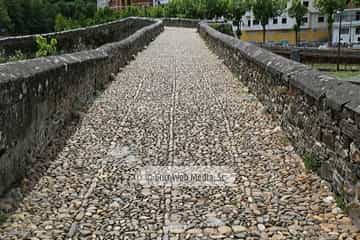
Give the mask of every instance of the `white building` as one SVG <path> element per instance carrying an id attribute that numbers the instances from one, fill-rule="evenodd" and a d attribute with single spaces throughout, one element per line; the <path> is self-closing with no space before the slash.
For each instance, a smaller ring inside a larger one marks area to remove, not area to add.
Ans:
<path id="1" fill-rule="evenodd" d="M 351 9 L 345 9 L 341 14 L 342 21 L 341 24 L 341 43 L 351 44 L 360 44 L 360 8 L 353 8 Z M 333 25 L 333 29 L 332 40 L 333 44 L 337 44 L 339 41 L 339 29 L 340 17 L 338 14 L 335 19 L 335 21 Z"/>
<path id="2" fill-rule="evenodd" d="M 304 23 L 301 27 L 301 31 L 300 38 L 303 41 L 326 41 L 328 35 L 327 30 L 327 21 L 326 16 L 320 14 L 319 10 L 315 6 L 315 0 L 302 0 L 303 4 L 308 7 L 308 12 L 304 18 Z M 291 0 L 287 1 L 287 7 L 285 11 L 279 16 L 269 20 L 266 26 L 267 32 L 267 41 L 274 42 L 279 42 L 286 41 L 293 44 L 295 40 L 294 26 L 296 23 L 295 19 L 288 16 L 287 9 L 291 8 Z M 247 41 L 262 42 L 262 27 L 260 23 L 253 15 L 253 11 L 249 11 L 242 17 L 242 39 Z"/>
<path id="3" fill-rule="evenodd" d="M 154 0 L 154 5 L 157 5 L 162 4 L 160 5 L 166 4 L 170 1 L 168 0 Z"/>
<path id="4" fill-rule="evenodd" d="M 97 7 L 98 9 L 102 8 L 109 7 L 109 4 L 110 0 L 97 0 Z"/>

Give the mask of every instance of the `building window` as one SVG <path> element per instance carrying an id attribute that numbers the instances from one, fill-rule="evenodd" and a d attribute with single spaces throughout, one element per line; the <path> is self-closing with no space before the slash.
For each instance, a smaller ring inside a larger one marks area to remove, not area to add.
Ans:
<path id="1" fill-rule="evenodd" d="M 318 18 L 318 22 L 321 23 L 325 22 L 325 20 L 324 16 L 319 16 Z"/>
<path id="2" fill-rule="evenodd" d="M 359 38 L 358 36 L 357 41 L 360 42 L 360 37 Z"/>
<path id="3" fill-rule="evenodd" d="M 355 16 L 356 20 L 356 21 L 360 21 L 360 12 L 358 12 L 360 11 L 356 12 L 356 18 Z"/>
<path id="4" fill-rule="evenodd" d="M 253 25 L 258 25 L 259 23 L 259 21 L 255 19 L 253 21 Z"/>
<path id="5" fill-rule="evenodd" d="M 309 7 L 309 1 L 303 1 L 303 5 L 306 7 Z"/>
<path id="6" fill-rule="evenodd" d="M 349 28 L 347 27 L 343 27 L 341 30 L 341 34 L 349 34 Z"/>
<path id="7" fill-rule="evenodd" d="M 248 20 L 248 27 L 252 26 L 251 25 L 251 20 Z"/>
<path id="8" fill-rule="evenodd" d="M 273 18 L 273 23 L 274 25 L 278 24 L 278 18 Z"/>
<path id="9" fill-rule="evenodd" d="M 283 18 L 282 19 L 282 24 L 287 24 L 287 18 L 285 17 Z"/>
<path id="10" fill-rule="evenodd" d="M 303 17 L 303 24 L 309 23 L 308 22 L 308 18 L 307 17 Z"/>
<path id="11" fill-rule="evenodd" d="M 355 32 L 356 32 L 357 35 L 360 35 L 360 27 L 357 27 Z"/>

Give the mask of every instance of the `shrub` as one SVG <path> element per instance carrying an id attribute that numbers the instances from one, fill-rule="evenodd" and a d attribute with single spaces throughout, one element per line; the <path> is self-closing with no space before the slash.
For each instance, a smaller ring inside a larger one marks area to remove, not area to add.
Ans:
<path id="1" fill-rule="evenodd" d="M 126 8 L 121 11 L 121 17 L 126 18 L 126 17 L 137 16 L 141 16 L 141 12 L 142 12 L 140 8 L 134 6 L 130 6 Z"/>
<path id="2" fill-rule="evenodd" d="M 156 18 L 160 18 L 165 16 L 164 12 L 164 8 L 161 6 L 157 6 L 155 7 L 151 7 L 147 9 L 146 9 L 148 13 L 147 16 L 150 17 Z"/>
<path id="3" fill-rule="evenodd" d="M 335 199 L 337 206 L 338 207 L 344 211 L 346 212 L 347 210 L 345 201 L 343 197 L 339 195 L 336 195 L 336 199 Z"/>
<path id="4" fill-rule="evenodd" d="M 0 212 L 0 224 L 1 224 L 5 223 L 8 217 L 9 216 L 5 213 L 1 211 Z"/>
<path id="5" fill-rule="evenodd" d="M 303 158 L 304 165 L 306 169 L 313 171 L 317 171 L 320 167 L 320 163 L 311 155 L 312 154 L 306 153 Z"/>
<path id="6" fill-rule="evenodd" d="M 67 27 L 68 23 L 67 25 L 67 19 L 63 16 L 60 14 L 58 14 L 55 19 L 55 28 L 54 26 L 56 32 L 66 30 L 68 26 Z"/>
<path id="7" fill-rule="evenodd" d="M 211 27 L 222 33 L 226 34 L 230 36 L 234 36 L 233 29 L 231 24 L 217 23 L 214 23 L 210 24 Z"/>
<path id="8" fill-rule="evenodd" d="M 20 51 L 22 50 L 16 50 L 14 55 L 10 56 L 7 56 L 4 49 L 0 53 L 0 64 L 3 63 L 15 61 L 19 61 L 22 60 L 27 59 L 27 56 Z"/>
<path id="9" fill-rule="evenodd" d="M 1 50 L 3 51 L 0 51 L 0 64 L 3 63 L 7 62 L 7 58 L 5 54 L 5 50 Z"/>
<path id="10" fill-rule="evenodd" d="M 54 38 L 51 39 L 49 43 L 47 39 L 41 36 L 37 36 L 36 38 L 37 48 L 36 57 L 42 57 L 46 56 L 53 55 L 56 53 L 57 49 L 57 40 Z"/>
<path id="11" fill-rule="evenodd" d="M 21 51 L 22 50 L 16 50 L 15 53 L 15 55 L 9 57 L 8 61 L 18 61 L 23 60 L 27 58 Z"/>

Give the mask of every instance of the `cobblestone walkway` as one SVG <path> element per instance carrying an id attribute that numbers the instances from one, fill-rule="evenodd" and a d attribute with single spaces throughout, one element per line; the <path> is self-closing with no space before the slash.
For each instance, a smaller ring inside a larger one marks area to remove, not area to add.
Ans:
<path id="1" fill-rule="evenodd" d="M 102 95 L 97 98 L 87 113 L 81 115 L 82 121 L 57 156 L 46 169 L 31 190 L 20 203 L 18 208 L 0 228 L 0 239 L 192 239 L 360 239 L 350 221 L 336 205 L 334 196 L 320 178 L 305 171 L 299 158 L 294 153 L 279 127 L 279 123 L 271 119 L 254 96 L 249 93 L 214 54 L 210 52 L 194 29 L 168 28 L 122 71 Z M 220 166 L 226 166 L 236 173 L 235 186 L 223 186 L 219 187 L 203 186 L 197 187 L 181 186 L 163 187 L 142 185 L 132 180 L 139 169 L 151 166 Z"/>

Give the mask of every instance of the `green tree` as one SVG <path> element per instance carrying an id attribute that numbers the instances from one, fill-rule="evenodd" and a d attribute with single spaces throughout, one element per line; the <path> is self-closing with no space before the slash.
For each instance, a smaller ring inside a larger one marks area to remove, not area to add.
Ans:
<path id="1" fill-rule="evenodd" d="M 67 30 L 69 26 L 68 27 L 68 22 L 66 18 L 60 14 L 58 14 L 55 19 L 55 31 L 59 32 L 60 31 Z"/>
<path id="2" fill-rule="evenodd" d="M 291 6 L 288 11 L 289 16 L 296 19 L 296 23 L 294 26 L 295 34 L 295 38 L 296 44 L 298 47 L 298 43 L 300 42 L 300 32 L 301 26 L 304 22 L 304 17 L 308 12 L 308 10 L 306 6 L 305 7 L 301 0 L 292 0 Z"/>
<path id="3" fill-rule="evenodd" d="M 266 25 L 267 25 L 270 18 L 273 18 L 281 14 L 282 11 L 285 7 L 286 6 L 284 1 L 280 0 L 254 0 L 252 3 L 252 8 L 255 19 L 259 20 L 263 30 L 263 43 L 265 43 L 266 39 Z"/>
<path id="4" fill-rule="evenodd" d="M 338 11 L 342 11 L 346 6 L 346 4 L 350 1 L 346 0 L 315 0 L 315 4 L 319 9 L 321 13 L 326 15 L 327 16 L 328 30 L 328 40 L 330 44 L 332 40 L 332 29 L 336 12 Z"/>
<path id="5" fill-rule="evenodd" d="M 206 5 L 206 16 L 208 19 L 212 19 L 216 17 L 220 17 L 220 16 L 224 15 L 224 14 L 226 7 L 224 9 L 224 0 L 207 0 L 205 1 Z"/>
<path id="6" fill-rule="evenodd" d="M 8 31 L 11 27 L 11 20 L 9 16 L 7 7 L 4 1 L 5 0 L 0 0 L 0 30 L 3 30 Z"/>
<path id="7" fill-rule="evenodd" d="M 245 14 L 249 7 L 248 3 L 244 0 L 230 0 L 229 3 L 229 7 L 228 5 L 229 10 L 228 10 L 231 15 L 234 24 L 237 28 L 237 34 L 235 35 L 239 36 L 241 34 L 241 30 L 240 28 L 241 24 L 241 20 L 244 14 Z"/>
<path id="8" fill-rule="evenodd" d="M 24 12 L 22 0 L 5 0 L 6 5 L 8 10 L 9 16 L 12 22 L 12 25 L 11 32 L 24 32 L 25 27 L 24 18 Z"/>

